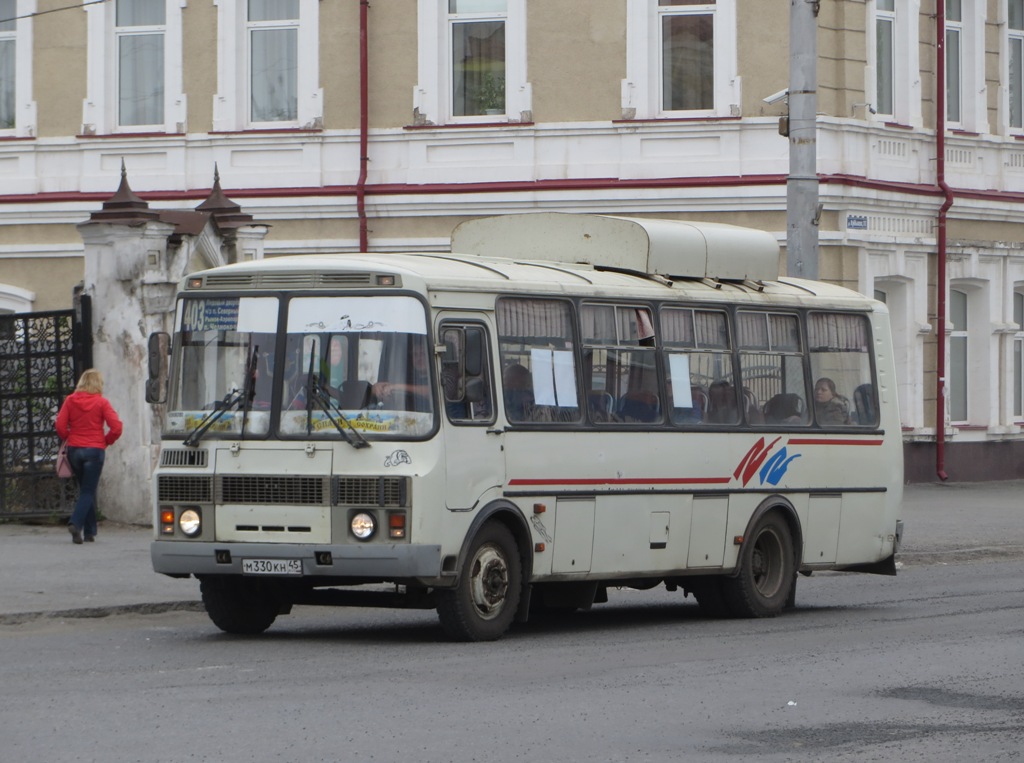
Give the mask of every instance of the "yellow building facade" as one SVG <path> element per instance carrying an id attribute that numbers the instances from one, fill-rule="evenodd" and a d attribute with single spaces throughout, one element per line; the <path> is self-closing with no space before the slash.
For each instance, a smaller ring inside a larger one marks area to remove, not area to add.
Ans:
<path id="1" fill-rule="evenodd" d="M 768 230 L 785 246 L 790 141 L 780 133 L 790 66 L 790 3 L 785 0 L 325 0 L 102 0 L 68 8 L 68 0 L 0 0 L 0 312 L 65 309 L 83 273 L 83 241 L 77 227 L 117 189 L 123 160 L 133 189 L 156 210 L 193 208 L 209 195 L 215 166 L 226 194 L 268 229 L 265 257 L 326 251 L 445 250 L 453 227 L 465 219 L 499 213 L 559 210 L 731 222 Z M 902 424 L 908 446 L 908 477 L 928 479 L 940 410 L 942 431 L 963 477 L 1019 476 L 1018 441 L 1024 441 L 1024 142 L 1022 77 L 1024 0 L 858 0 L 828 0 L 817 7 L 815 139 L 820 211 L 817 217 L 820 277 L 886 300 L 894 317 Z M 945 266 L 944 384 L 935 369 L 939 262 Z"/>

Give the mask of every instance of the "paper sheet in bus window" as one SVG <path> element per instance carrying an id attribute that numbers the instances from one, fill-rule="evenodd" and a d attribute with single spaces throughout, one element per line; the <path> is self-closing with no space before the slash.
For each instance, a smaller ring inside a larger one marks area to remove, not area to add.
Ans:
<path id="1" fill-rule="evenodd" d="M 571 351 L 555 351 L 544 348 L 533 348 L 531 352 L 531 366 L 533 386 L 534 402 L 538 405 L 569 407 L 577 407 L 577 401 L 573 355 Z"/>
<path id="2" fill-rule="evenodd" d="M 690 381 L 689 356 L 684 354 L 670 354 L 669 357 L 673 404 L 677 408 L 693 408 L 692 391 Z"/>

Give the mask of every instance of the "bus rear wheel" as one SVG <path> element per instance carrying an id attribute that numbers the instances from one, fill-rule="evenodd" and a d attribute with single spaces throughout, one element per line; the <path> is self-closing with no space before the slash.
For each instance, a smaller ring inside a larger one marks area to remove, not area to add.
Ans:
<path id="1" fill-rule="evenodd" d="M 522 566 L 518 547 L 510 531 L 499 522 L 488 522 L 473 539 L 465 564 L 455 588 L 438 590 L 437 610 L 442 627 L 450 638 L 459 641 L 486 641 L 498 639 L 506 632 L 514 617 L 519 604 L 522 588 Z"/>
<path id="2" fill-rule="evenodd" d="M 738 573 L 736 577 L 722 579 L 722 591 L 726 605 L 732 614 L 739 617 L 772 617 L 781 613 L 789 600 L 795 581 L 795 557 L 792 537 L 788 524 L 778 511 L 772 511 L 762 516 L 756 523 L 740 554 Z"/>
<path id="3" fill-rule="evenodd" d="M 281 610 L 280 603 L 261 586 L 254 581 L 244 580 L 226 577 L 203 577 L 200 582 L 202 601 L 209 617 L 216 626 L 227 633 L 245 635 L 252 635 L 261 633 L 271 626 Z"/>

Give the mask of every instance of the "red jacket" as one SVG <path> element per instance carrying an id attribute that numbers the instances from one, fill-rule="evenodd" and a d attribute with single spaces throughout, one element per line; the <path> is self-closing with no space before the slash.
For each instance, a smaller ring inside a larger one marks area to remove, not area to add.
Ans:
<path id="1" fill-rule="evenodd" d="M 56 431 L 62 440 L 66 440 L 69 447 L 77 447 L 104 448 L 113 443 L 122 435 L 122 422 L 107 399 L 99 394 L 77 391 L 66 398 L 56 418 Z M 104 433 L 104 423 L 108 429 Z"/>

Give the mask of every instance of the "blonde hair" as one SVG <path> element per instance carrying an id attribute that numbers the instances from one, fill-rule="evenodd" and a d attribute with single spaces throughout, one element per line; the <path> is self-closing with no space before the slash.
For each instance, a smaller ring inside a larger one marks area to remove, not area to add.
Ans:
<path id="1" fill-rule="evenodd" d="M 104 382 L 102 374 L 99 370 L 90 368 L 83 372 L 76 386 L 76 391 L 81 391 L 96 394 L 103 394 Z"/>

